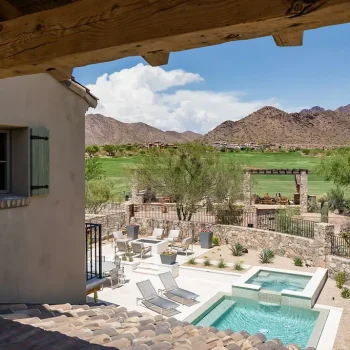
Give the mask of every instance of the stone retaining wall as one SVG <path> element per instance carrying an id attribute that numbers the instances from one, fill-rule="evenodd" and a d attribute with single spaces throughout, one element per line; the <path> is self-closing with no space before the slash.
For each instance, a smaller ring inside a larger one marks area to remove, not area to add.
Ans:
<path id="1" fill-rule="evenodd" d="M 117 213 L 114 213 L 106 215 L 102 214 L 85 214 L 85 221 L 86 223 L 90 223 L 101 224 L 102 226 L 102 236 L 103 238 L 107 237 L 110 233 L 111 231 L 118 230 L 124 225 L 126 224 L 126 216 L 125 212 L 121 212 Z"/>
<path id="2" fill-rule="evenodd" d="M 347 280 L 350 281 L 350 259 L 343 258 L 330 255 L 328 256 L 327 257 L 327 261 L 326 268 L 328 269 L 328 273 L 329 277 L 334 279 L 337 274 L 341 272 L 345 272 L 347 276 Z"/>

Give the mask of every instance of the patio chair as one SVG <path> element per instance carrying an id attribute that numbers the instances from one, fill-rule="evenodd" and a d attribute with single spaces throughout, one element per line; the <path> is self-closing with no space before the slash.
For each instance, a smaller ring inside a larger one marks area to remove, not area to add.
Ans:
<path id="1" fill-rule="evenodd" d="M 167 272 L 159 274 L 159 276 L 163 284 L 165 289 L 160 291 L 163 293 L 167 296 L 179 298 L 181 304 L 186 304 L 185 300 L 195 301 L 195 299 L 200 296 L 199 295 L 181 288 L 179 288 L 171 272 Z"/>
<path id="2" fill-rule="evenodd" d="M 182 241 L 181 246 L 172 245 L 171 248 L 179 253 L 185 253 L 187 257 L 188 253 L 188 251 L 192 240 L 193 239 L 189 237 L 187 238 L 186 238 Z"/>
<path id="3" fill-rule="evenodd" d="M 145 248 L 143 243 L 135 242 L 131 242 L 131 245 L 133 253 L 136 254 L 140 255 L 141 259 L 143 259 L 143 256 L 148 253 L 150 253 L 150 256 L 152 256 L 152 252 L 151 247 L 152 246 L 146 247 Z"/>
<path id="4" fill-rule="evenodd" d="M 110 284 L 111 288 L 114 289 L 123 285 L 125 282 L 124 268 L 117 267 L 110 271 L 110 276 L 107 277 L 106 280 L 111 283 Z"/>
<path id="5" fill-rule="evenodd" d="M 123 235 L 122 231 L 114 231 L 116 232 L 112 232 L 113 237 L 112 246 L 113 247 L 115 248 L 117 244 L 116 243 L 118 239 L 124 239 L 124 235 Z"/>
<path id="6" fill-rule="evenodd" d="M 154 229 L 152 234 L 153 235 L 148 238 L 154 239 L 161 240 L 164 232 L 164 229 L 158 228 L 154 228 Z"/>
<path id="7" fill-rule="evenodd" d="M 169 233 L 168 237 L 164 238 L 164 240 L 171 242 L 175 242 L 179 240 L 180 232 L 180 230 L 178 230 L 172 229 L 174 230 L 170 230 Z"/>
<path id="8" fill-rule="evenodd" d="M 116 243 L 117 248 L 119 252 L 127 252 L 128 250 L 128 241 L 126 240 L 117 240 Z"/>
<path id="9" fill-rule="evenodd" d="M 158 295 L 152 284 L 149 279 L 141 282 L 136 283 L 137 286 L 141 293 L 143 298 L 137 298 L 137 302 L 140 300 L 145 307 L 150 308 L 155 307 L 160 309 L 160 314 L 163 315 L 164 311 L 172 311 L 177 313 L 176 308 L 180 306 L 180 305 L 170 300 L 164 298 Z"/>

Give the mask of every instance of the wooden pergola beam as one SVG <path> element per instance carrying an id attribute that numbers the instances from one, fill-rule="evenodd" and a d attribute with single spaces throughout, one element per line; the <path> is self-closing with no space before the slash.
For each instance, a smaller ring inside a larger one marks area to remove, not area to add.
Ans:
<path id="1" fill-rule="evenodd" d="M 3 21 L 13 19 L 23 15 L 22 14 L 20 11 L 19 11 L 7 1 L 5 0 L 0 0 L 0 22 Z"/>
<path id="2" fill-rule="evenodd" d="M 277 46 L 285 47 L 294 46 L 302 46 L 303 44 L 303 36 L 304 32 L 302 31 L 296 31 L 292 32 L 288 32 L 280 33 L 273 35 L 273 37 Z"/>
<path id="3" fill-rule="evenodd" d="M 169 53 L 163 52 L 153 52 L 155 53 L 150 53 L 143 56 L 142 56 L 145 61 L 152 66 L 158 66 L 165 65 L 168 63 L 169 59 Z"/>
<path id="4" fill-rule="evenodd" d="M 80 0 L 65 6 L 20 17 L 0 23 L 0 78 L 42 72 L 57 67 L 75 67 L 132 56 L 145 56 L 153 52 L 174 52 L 233 41 L 260 37 L 292 31 L 301 31 L 331 25 L 350 22 L 350 0 L 235 0 L 167 0 L 159 1 L 137 0 Z"/>

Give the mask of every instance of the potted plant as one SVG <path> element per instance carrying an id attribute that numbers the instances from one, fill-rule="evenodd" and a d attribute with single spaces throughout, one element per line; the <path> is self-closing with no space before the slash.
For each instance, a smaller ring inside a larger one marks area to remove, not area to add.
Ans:
<path id="1" fill-rule="evenodd" d="M 127 225 L 126 230 L 127 228 L 127 237 L 133 240 L 134 240 L 138 239 L 139 227 L 139 225 L 134 223 L 130 223 L 132 224 Z"/>
<path id="2" fill-rule="evenodd" d="M 161 205 L 161 212 L 163 213 L 167 213 L 168 209 L 166 205 L 162 202 Z"/>
<path id="3" fill-rule="evenodd" d="M 165 250 L 160 254 L 161 262 L 163 264 L 171 265 L 176 263 L 177 252 L 176 251 L 171 249 L 172 248 L 169 248 Z"/>
<path id="4" fill-rule="evenodd" d="M 208 228 L 204 228 L 206 229 L 202 229 L 200 233 L 200 242 L 201 248 L 208 249 L 212 248 L 213 234 L 212 230 Z"/>

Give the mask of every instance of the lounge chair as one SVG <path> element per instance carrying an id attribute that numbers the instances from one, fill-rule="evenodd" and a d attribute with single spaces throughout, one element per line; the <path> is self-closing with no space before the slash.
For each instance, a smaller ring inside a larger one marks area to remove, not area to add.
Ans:
<path id="1" fill-rule="evenodd" d="M 153 235 L 148 238 L 154 239 L 161 240 L 164 232 L 164 229 L 158 228 L 154 228 L 154 229 L 152 234 Z"/>
<path id="2" fill-rule="evenodd" d="M 136 284 L 139 289 L 141 293 L 143 298 L 137 298 L 137 302 L 140 300 L 145 307 L 152 309 L 152 307 L 160 308 L 160 314 L 163 315 L 164 311 L 172 311 L 177 313 L 176 309 L 180 305 L 172 301 L 159 296 L 153 286 L 149 279 L 148 280 L 136 283 Z"/>
<path id="3" fill-rule="evenodd" d="M 126 240 L 117 240 L 116 245 L 118 249 L 119 252 L 127 252 L 128 250 L 128 241 Z"/>
<path id="4" fill-rule="evenodd" d="M 185 253 L 187 257 L 188 253 L 188 252 L 192 239 L 192 238 L 188 237 L 190 238 L 186 238 L 182 241 L 181 246 L 172 245 L 171 248 L 179 253 Z"/>
<path id="5" fill-rule="evenodd" d="M 182 304 L 186 304 L 184 300 L 190 300 L 195 301 L 195 299 L 200 296 L 196 294 L 181 288 L 179 288 L 171 272 L 170 273 L 169 271 L 158 275 L 160 278 L 163 284 L 165 289 L 160 291 L 163 293 L 168 297 L 167 294 L 169 294 L 169 296 L 174 297 L 180 298 Z"/>
<path id="6" fill-rule="evenodd" d="M 175 242 L 179 240 L 180 232 L 180 230 L 170 230 L 169 233 L 168 237 L 164 238 L 164 240 L 171 242 Z"/>
<path id="7" fill-rule="evenodd" d="M 135 242 L 131 242 L 131 244 L 132 250 L 134 254 L 139 254 L 142 260 L 145 254 L 150 253 L 150 256 L 152 256 L 152 252 L 151 247 L 152 246 L 146 247 L 145 248 L 143 243 Z"/>

